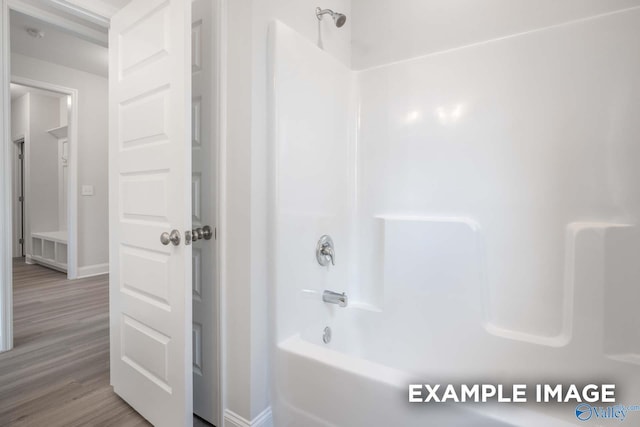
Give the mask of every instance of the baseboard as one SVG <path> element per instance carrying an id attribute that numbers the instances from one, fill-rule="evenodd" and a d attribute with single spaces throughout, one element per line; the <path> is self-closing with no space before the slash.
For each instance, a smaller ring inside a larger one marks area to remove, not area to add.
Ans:
<path id="1" fill-rule="evenodd" d="M 272 411 L 270 407 L 268 407 L 257 416 L 253 420 L 249 421 L 230 410 L 225 408 L 224 414 L 223 427 L 273 427 Z"/>
<path id="2" fill-rule="evenodd" d="M 78 267 L 78 271 L 77 278 L 85 278 L 99 275 L 108 274 L 109 270 L 109 263 L 102 263 L 104 264 L 87 265 L 89 266 Z"/>
<path id="3" fill-rule="evenodd" d="M 25 263 L 28 264 L 35 264 L 35 261 L 32 260 L 31 255 L 27 255 L 29 254 L 25 255 Z"/>

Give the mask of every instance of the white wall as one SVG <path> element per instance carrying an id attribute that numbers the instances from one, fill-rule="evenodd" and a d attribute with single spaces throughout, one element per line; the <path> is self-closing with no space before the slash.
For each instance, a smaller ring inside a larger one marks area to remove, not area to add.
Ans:
<path id="1" fill-rule="evenodd" d="M 326 311 L 320 297 L 324 289 L 347 293 L 351 297 L 348 275 L 352 262 L 349 251 L 351 238 L 349 221 L 354 191 L 353 178 L 354 142 L 350 131 L 355 105 L 352 94 L 354 72 L 310 43 L 289 27 L 279 23 L 274 29 L 273 42 L 273 71 L 274 91 L 269 107 L 274 113 L 273 139 L 270 146 L 274 153 L 271 174 L 273 206 L 272 221 L 269 226 L 275 234 L 272 240 L 276 298 L 273 302 L 272 312 L 275 328 L 272 332 L 277 342 L 281 342 L 300 330 L 301 323 L 300 312 L 306 317 L 317 316 L 317 310 Z M 319 265 L 314 254 L 318 239 L 325 234 L 331 236 L 336 253 L 336 264 L 325 267 Z M 315 293 L 318 297 L 301 300 L 299 295 Z"/>
<path id="2" fill-rule="evenodd" d="M 486 302 L 487 324 L 517 339 L 551 343 L 566 335 L 567 299 L 572 259 L 565 239 L 570 223 L 588 221 L 601 223 L 636 222 L 640 214 L 640 198 L 635 190 L 640 153 L 635 136 L 640 132 L 638 113 L 640 60 L 632 53 L 640 49 L 640 8 L 573 24 L 564 25 L 380 67 L 359 73 L 361 112 L 358 161 L 362 223 L 382 215 L 461 218 L 470 218 L 477 223 L 482 237 L 486 278 L 478 283 L 489 297 Z M 362 270 L 369 271 L 376 262 L 372 259 Z"/>
<path id="3" fill-rule="evenodd" d="M 14 140 L 26 134 L 28 126 L 28 110 L 29 108 L 28 104 L 29 94 L 25 94 L 16 99 L 11 102 L 11 139 Z"/>
<path id="4" fill-rule="evenodd" d="M 99 76 L 17 54 L 12 54 L 11 61 L 12 75 L 50 83 L 78 90 L 78 148 L 78 185 L 80 189 L 83 184 L 94 185 L 94 197 L 78 196 L 78 264 L 79 268 L 108 263 L 108 221 L 107 138 L 107 108 L 108 86 L 107 79 Z"/>
<path id="5" fill-rule="evenodd" d="M 356 69 L 363 69 L 423 55 L 551 26 L 640 5 L 640 0 L 546 0 L 524 1 L 502 0 L 402 0 L 398 1 L 380 0 L 352 0 L 353 48 L 352 66 Z"/>
<path id="6" fill-rule="evenodd" d="M 29 165 L 29 189 L 26 213 L 30 232 L 45 232 L 58 230 L 58 143 L 56 138 L 46 131 L 59 126 L 59 98 L 30 92 L 29 107 L 29 136 L 25 146 L 25 150 Z M 32 244 L 30 236 L 26 236 L 26 254 L 32 255 Z"/>
<path id="7" fill-rule="evenodd" d="M 298 333 L 302 333 L 306 325 L 314 324 L 317 334 L 329 323 L 318 324 L 331 311 L 322 300 L 322 291 L 346 292 L 352 305 L 352 283 L 349 279 L 349 273 L 353 266 L 350 250 L 353 232 L 350 222 L 355 184 L 353 177 L 355 150 L 351 124 L 355 113 L 353 71 L 327 53 L 322 51 L 288 26 L 277 22 L 271 35 L 272 50 L 273 92 L 268 107 L 273 113 L 272 139 L 269 149 L 273 151 L 270 172 L 271 215 L 268 228 L 271 232 L 272 296 L 270 300 L 272 349 Z M 297 391 L 292 389 L 288 373 L 287 360 L 276 350 L 272 357 L 272 403 L 275 425 L 313 425 L 307 420 L 293 419 L 288 416 Z M 334 243 L 336 258 L 335 265 L 319 266 L 314 252 L 318 239 L 323 235 L 330 235 Z"/>
<path id="8" fill-rule="evenodd" d="M 60 120 L 60 126 L 63 126 L 68 125 L 69 113 L 68 105 L 69 101 L 69 96 L 65 96 L 60 98 L 59 103 L 60 103 L 59 107 L 60 115 L 59 122 Z"/>
<path id="9" fill-rule="evenodd" d="M 269 406 L 269 353 L 268 304 L 270 284 L 268 280 L 271 245 L 268 227 L 268 203 L 267 86 L 267 38 L 269 23 L 274 19 L 280 19 L 300 32 L 313 42 L 317 42 L 318 24 L 315 14 L 315 6 L 327 7 L 350 15 L 350 0 L 331 0 L 321 5 L 309 0 L 273 0 L 256 2 L 249 0 L 228 1 L 227 115 L 226 180 L 226 230 L 227 238 L 223 237 L 225 272 L 226 342 L 224 343 L 228 376 L 225 381 L 226 408 L 250 421 Z M 321 24 L 325 50 L 347 65 L 350 61 L 350 20 L 340 29 L 335 28 L 331 19 L 324 19 Z"/>

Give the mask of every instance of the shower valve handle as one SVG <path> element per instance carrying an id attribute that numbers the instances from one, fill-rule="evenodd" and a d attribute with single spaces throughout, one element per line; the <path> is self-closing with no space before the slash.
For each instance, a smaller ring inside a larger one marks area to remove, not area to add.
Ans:
<path id="1" fill-rule="evenodd" d="M 316 251 L 316 258 L 318 262 L 321 266 L 328 266 L 330 261 L 332 265 L 335 265 L 335 251 L 332 238 L 327 235 L 323 235 L 320 239 L 317 244 Z"/>

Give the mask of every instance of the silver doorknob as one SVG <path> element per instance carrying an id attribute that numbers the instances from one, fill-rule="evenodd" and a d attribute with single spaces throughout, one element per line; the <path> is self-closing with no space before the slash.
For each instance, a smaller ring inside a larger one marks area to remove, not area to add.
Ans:
<path id="1" fill-rule="evenodd" d="M 202 228 L 197 228 L 192 231 L 192 233 L 195 241 L 196 240 L 202 240 L 203 238 L 203 232 Z"/>
<path id="2" fill-rule="evenodd" d="M 209 240 L 212 238 L 213 234 L 213 232 L 210 226 L 206 225 L 202 228 L 202 234 L 205 240 Z"/>
<path id="3" fill-rule="evenodd" d="M 180 233 L 179 231 L 174 229 L 170 233 L 164 232 L 160 235 L 160 240 L 163 245 L 169 245 L 169 243 L 171 243 L 175 246 L 179 246 L 181 239 Z"/>
<path id="4" fill-rule="evenodd" d="M 192 230 L 192 241 L 195 242 L 198 240 L 210 240 L 213 236 L 213 232 L 211 227 L 207 225 L 206 225 L 201 228 L 197 228 Z"/>

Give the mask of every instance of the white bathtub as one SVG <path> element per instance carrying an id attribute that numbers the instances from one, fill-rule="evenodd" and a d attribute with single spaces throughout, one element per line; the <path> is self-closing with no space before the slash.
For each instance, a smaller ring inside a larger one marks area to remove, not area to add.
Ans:
<path id="1" fill-rule="evenodd" d="M 480 302 L 481 292 L 474 292 L 474 284 L 460 265 L 454 268 L 461 279 L 462 287 L 455 289 L 454 280 L 445 281 L 441 276 L 442 291 L 421 292 L 391 281 L 394 276 L 386 274 L 381 306 L 372 306 L 352 299 L 346 308 L 322 302 L 321 294 L 327 283 L 320 281 L 315 289 L 297 290 L 297 299 L 276 291 L 276 307 L 289 307 L 292 311 L 283 310 L 274 317 L 281 320 L 290 315 L 288 326 L 293 331 L 278 342 L 274 352 L 274 413 L 276 426 L 431 426 L 558 426 L 581 425 L 575 414 L 577 403 L 550 404 L 530 402 L 526 404 L 458 404 L 408 403 L 408 384 L 503 384 L 506 388 L 513 384 L 528 384 L 530 391 L 538 384 L 563 384 L 612 383 L 617 385 L 616 402 L 634 406 L 640 393 L 640 378 L 634 340 L 627 340 L 618 333 L 624 322 L 613 321 L 620 302 L 618 293 L 630 289 L 629 282 L 638 269 L 632 255 L 640 249 L 640 234 L 634 228 L 596 223 L 575 224 L 567 228 L 567 262 L 576 272 L 567 275 L 567 330 L 557 336 L 530 336 L 499 329 L 485 319 Z M 331 342 L 322 342 L 325 327 L 331 328 Z M 640 291 L 635 290 L 626 296 L 635 301 Z M 437 228 L 458 227 L 455 222 Z M 459 246 L 463 243 L 452 239 L 451 246 Z M 630 425 L 640 414 L 631 414 Z M 394 244 L 387 234 L 385 244 Z M 291 281 L 301 283 L 293 275 Z"/>
<path id="2" fill-rule="evenodd" d="M 412 373 L 377 362 L 383 358 L 393 359 L 393 353 L 405 359 L 382 335 L 376 340 L 372 320 L 378 313 L 356 308 L 337 309 L 326 323 L 332 330 L 332 341 L 326 345 L 322 340 L 324 323 L 309 328 L 301 335 L 295 335 L 278 344 L 274 357 L 276 391 L 274 401 L 274 425 L 302 427 L 329 426 L 351 427 L 388 426 L 462 426 L 477 427 L 488 426 L 561 427 L 575 425 L 571 420 L 575 406 L 539 408 L 532 405 L 478 404 L 452 404 L 408 403 L 408 385 L 414 383 L 427 383 L 436 378 L 442 378 L 442 371 L 437 364 L 425 363 L 421 372 Z M 371 346 L 363 346 L 362 339 L 372 338 Z M 378 354 L 366 354 L 371 350 Z M 373 333 L 368 337 L 365 330 Z"/>

